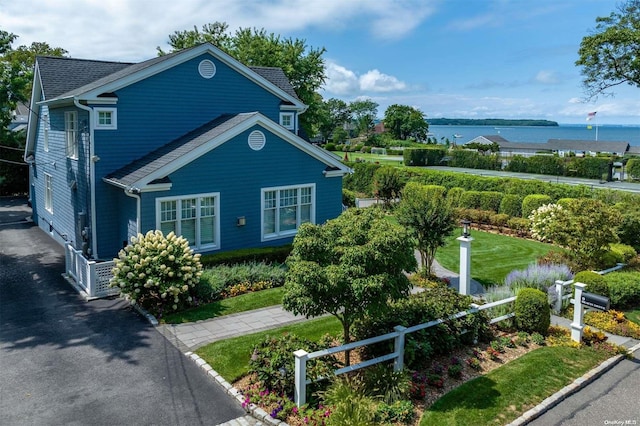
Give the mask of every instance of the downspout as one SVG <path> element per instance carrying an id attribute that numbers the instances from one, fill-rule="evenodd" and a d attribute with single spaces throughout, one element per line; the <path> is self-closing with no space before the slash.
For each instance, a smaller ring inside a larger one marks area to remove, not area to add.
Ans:
<path id="1" fill-rule="evenodd" d="M 98 259 L 97 244 L 97 228 L 95 190 L 95 171 L 94 160 L 95 156 L 94 137 L 94 123 L 93 108 L 80 104 L 78 99 L 74 97 L 74 105 L 78 108 L 89 112 L 89 141 L 90 151 L 88 160 L 90 171 L 90 192 L 91 224 L 91 234 L 92 256 L 94 259 Z"/>
<path id="2" fill-rule="evenodd" d="M 136 199 L 137 203 L 136 206 L 137 207 L 136 214 L 136 235 L 142 233 L 140 232 L 141 226 L 141 204 L 140 189 L 133 187 L 129 187 L 124 189 L 124 193 L 128 196 Z"/>

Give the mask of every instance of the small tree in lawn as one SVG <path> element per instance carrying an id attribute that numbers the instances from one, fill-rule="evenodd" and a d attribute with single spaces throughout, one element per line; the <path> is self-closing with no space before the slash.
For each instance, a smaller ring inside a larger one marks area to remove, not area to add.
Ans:
<path id="1" fill-rule="evenodd" d="M 284 309 L 298 315 L 313 317 L 328 314 L 335 316 L 342 323 L 345 343 L 351 342 L 351 325 L 365 314 L 371 314 L 387 308 L 388 301 L 408 296 L 411 285 L 404 273 L 415 270 L 416 264 L 411 239 L 406 230 L 401 226 L 388 222 L 378 209 L 353 209 L 345 210 L 340 216 L 321 225 L 305 224 L 301 226 L 294 240 L 291 254 L 287 261 L 288 266 L 283 301 Z M 349 352 L 345 361 L 349 366 Z"/>
<path id="2" fill-rule="evenodd" d="M 383 200 L 385 206 L 388 206 L 391 201 L 398 197 L 402 188 L 401 180 L 397 168 L 390 166 L 383 166 L 375 171 L 373 182 L 375 196 Z"/>
<path id="3" fill-rule="evenodd" d="M 399 223 L 409 228 L 421 257 L 421 262 L 424 268 L 423 272 L 427 276 L 431 276 L 431 267 L 437 249 L 445 244 L 446 237 L 452 234 L 455 227 L 453 211 L 444 193 L 444 187 L 426 186 L 416 182 L 408 182 L 402 193 L 402 199 L 396 211 L 396 216 Z"/>

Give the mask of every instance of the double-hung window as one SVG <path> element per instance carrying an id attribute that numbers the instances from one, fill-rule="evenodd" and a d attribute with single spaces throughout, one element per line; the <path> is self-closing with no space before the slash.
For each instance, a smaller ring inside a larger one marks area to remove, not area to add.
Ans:
<path id="1" fill-rule="evenodd" d="M 65 114 L 65 133 L 66 151 L 67 157 L 74 159 L 78 159 L 78 117 L 76 111 L 66 111 Z"/>
<path id="2" fill-rule="evenodd" d="M 280 113 L 280 124 L 284 127 L 289 130 L 295 130 L 295 118 L 294 113 L 290 113 L 288 112 L 286 113 Z"/>
<path id="3" fill-rule="evenodd" d="M 278 238 L 294 235 L 301 224 L 308 222 L 315 223 L 315 187 L 312 183 L 308 185 L 291 186 L 272 188 L 264 188 L 262 191 L 262 236 L 263 240 Z"/>
<path id="4" fill-rule="evenodd" d="M 219 194 L 214 192 L 209 194 L 201 194 L 180 198 L 157 198 L 157 226 L 165 235 L 172 231 L 176 234 L 182 236 L 188 240 L 191 247 L 198 249 L 212 249 L 219 248 Z"/>
<path id="5" fill-rule="evenodd" d="M 45 172 L 44 176 L 45 180 L 44 195 L 44 207 L 48 212 L 53 213 L 53 177 Z"/>

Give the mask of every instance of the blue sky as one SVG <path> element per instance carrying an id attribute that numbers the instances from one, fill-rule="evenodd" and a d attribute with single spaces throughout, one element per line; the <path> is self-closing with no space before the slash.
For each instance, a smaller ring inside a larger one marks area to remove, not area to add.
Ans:
<path id="1" fill-rule="evenodd" d="M 154 57 L 156 46 L 166 47 L 167 36 L 173 32 L 216 21 L 226 21 L 232 30 L 240 27 L 257 27 L 289 37 L 305 39 L 309 46 L 326 48 L 327 81 L 321 94 L 326 98 L 335 97 L 348 101 L 369 98 L 378 103 L 380 117 L 388 105 L 396 103 L 417 107 L 429 117 L 472 118 L 524 118 L 547 119 L 565 123 L 584 123 L 588 112 L 596 111 L 599 124 L 640 124 L 640 89 L 628 86 L 615 88 L 615 97 L 601 97 L 594 102 L 584 103 L 580 71 L 574 64 L 581 39 L 594 28 L 596 17 L 610 15 L 618 1 L 585 0 L 180 0 L 21 0 L 0 2 L 0 28 L 19 35 L 16 45 L 40 41 L 67 49 L 72 57 L 124 61 L 138 61 Z"/>

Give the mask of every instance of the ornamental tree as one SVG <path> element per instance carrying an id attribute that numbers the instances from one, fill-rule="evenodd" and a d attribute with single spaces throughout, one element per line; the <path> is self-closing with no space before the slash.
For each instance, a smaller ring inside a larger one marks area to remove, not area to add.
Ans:
<path id="1" fill-rule="evenodd" d="M 382 166 L 374 172 L 373 180 L 374 192 L 375 196 L 383 200 L 385 206 L 389 206 L 392 200 L 393 200 L 399 196 L 402 188 L 401 178 L 397 168 L 390 166 Z"/>
<path id="2" fill-rule="evenodd" d="M 581 198 L 567 201 L 566 206 L 559 208 L 555 206 L 543 206 L 536 210 L 530 217 L 533 235 L 540 240 L 552 242 L 568 249 L 576 262 L 586 268 L 596 267 L 603 254 L 607 252 L 610 244 L 620 242 L 616 230 L 621 222 L 621 216 L 619 212 L 605 204 L 600 200 Z"/>
<path id="3" fill-rule="evenodd" d="M 323 225 L 303 224 L 295 237 L 291 254 L 287 261 L 288 268 L 283 299 L 283 308 L 297 315 L 304 315 L 309 318 L 327 314 L 335 316 L 342 324 L 345 344 L 351 342 L 351 327 L 358 318 L 387 309 L 388 302 L 408 296 L 411 284 L 404 272 L 413 272 L 417 266 L 410 236 L 402 226 L 388 222 L 381 211 L 371 208 L 363 209 L 351 208 Z M 349 353 L 345 360 L 349 365 Z"/>
<path id="4" fill-rule="evenodd" d="M 408 182 L 402 192 L 402 198 L 396 210 L 396 216 L 399 223 L 408 228 L 414 240 L 421 257 L 421 262 L 424 268 L 425 276 L 431 276 L 431 268 L 437 249 L 445 244 L 447 236 L 451 235 L 455 227 L 454 216 L 450 201 L 444 196 L 445 188 L 438 186 L 428 186 L 415 182 Z"/>
<path id="5" fill-rule="evenodd" d="M 416 108 L 406 105 L 393 104 L 386 109 L 383 121 L 386 131 L 390 133 L 395 139 L 405 140 L 411 138 L 420 141 L 427 139 L 428 125 L 423 112 Z"/>
<path id="6" fill-rule="evenodd" d="M 181 307 L 188 306 L 192 303 L 192 293 L 199 281 L 202 273 L 202 265 L 200 261 L 200 254 L 194 254 L 187 241 L 183 236 L 178 237 L 172 231 L 165 237 L 161 231 L 157 230 L 148 232 L 131 238 L 131 243 L 119 252 L 118 257 L 114 259 L 115 265 L 112 271 L 114 276 L 110 282 L 110 287 L 118 287 L 124 296 L 156 314 L 160 314 L 168 310 L 176 310 Z"/>

